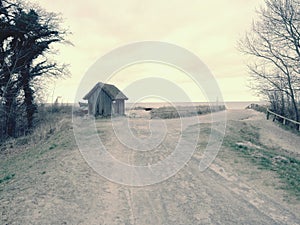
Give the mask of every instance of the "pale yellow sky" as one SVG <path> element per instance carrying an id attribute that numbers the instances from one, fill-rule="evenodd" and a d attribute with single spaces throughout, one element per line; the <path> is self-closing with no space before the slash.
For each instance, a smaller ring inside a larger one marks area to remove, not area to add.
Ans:
<path id="1" fill-rule="evenodd" d="M 39 0 L 38 4 L 48 11 L 61 12 L 64 19 L 63 25 L 68 28 L 74 34 L 69 38 L 75 46 L 54 46 L 60 49 L 60 54 L 55 57 L 60 61 L 70 64 L 71 78 L 57 81 L 55 85 L 50 89 L 54 90 L 54 96 L 63 96 L 63 102 L 74 102 L 75 95 L 80 81 L 86 72 L 101 56 L 118 47 L 134 42 L 147 40 L 164 41 L 183 47 L 197 55 L 208 67 L 217 80 L 225 101 L 234 101 L 257 100 L 247 86 L 247 72 L 245 64 L 245 59 L 237 50 L 237 41 L 251 25 L 252 20 L 255 16 L 255 9 L 262 5 L 264 0 L 195 0 L 183 1 L 179 0 L 165 1 L 154 0 L 150 1 L 130 0 L 121 1 L 111 0 L 87 0 L 83 1 Z M 168 79 L 182 88 L 193 101 L 205 101 L 204 97 L 190 79 L 181 72 L 168 66 L 145 63 L 141 65 L 134 65 L 118 73 L 109 82 L 125 90 L 133 81 L 153 76 Z M 134 100 L 144 94 L 130 91 L 129 99 Z"/>

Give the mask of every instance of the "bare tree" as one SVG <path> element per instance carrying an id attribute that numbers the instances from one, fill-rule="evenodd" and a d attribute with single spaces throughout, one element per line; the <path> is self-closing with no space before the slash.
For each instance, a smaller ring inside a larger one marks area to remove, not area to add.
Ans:
<path id="1" fill-rule="evenodd" d="M 260 8 L 257 12 L 259 18 L 253 22 L 251 31 L 245 34 L 245 38 L 239 42 L 240 50 L 251 58 L 251 60 L 248 66 L 252 79 L 252 85 L 259 93 L 268 97 L 272 102 L 280 100 L 284 108 L 278 109 L 281 114 L 285 112 L 288 105 L 288 101 L 290 102 L 293 110 L 292 117 L 299 122 L 299 114 L 297 94 L 299 90 L 300 80 L 299 73 L 300 75 L 300 4 L 299 0 L 265 0 L 265 6 Z"/>

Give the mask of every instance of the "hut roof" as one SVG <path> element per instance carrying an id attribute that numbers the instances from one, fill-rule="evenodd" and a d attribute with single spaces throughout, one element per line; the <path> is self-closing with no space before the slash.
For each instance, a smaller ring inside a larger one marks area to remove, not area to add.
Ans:
<path id="1" fill-rule="evenodd" d="M 101 89 L 113 100 L 124 99 L 124 100 L 128 100 L 128 98 L 116 87 L 114 85 L 102 83 L 103 82 L 99 82 L 82 98 L 85 100 L 89 99 L 90 97 L 96 90 Z"/>

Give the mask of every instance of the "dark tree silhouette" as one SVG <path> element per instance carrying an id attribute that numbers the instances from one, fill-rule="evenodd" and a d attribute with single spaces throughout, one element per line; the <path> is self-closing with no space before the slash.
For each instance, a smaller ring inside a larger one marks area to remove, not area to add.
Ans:
<path id="1" fill-rule="evenodd" d="M 2 136 L 16 136 L 16 125 L 17 117 L 24 117 L 25 113 L 26 123 L 25 130 L 30 131 L 33 125 L 33 121 L 34 115 L 37 109 L 35 102 L 35 92 L 37 88 L 35 85 L 39 82 L 33 82 L 42 77 L 49 76 L 58 77 L 64 75 L 67 71 L 65 65 L 59 65 L 55 62 L 50 61 L 47 57 L 50 52 L 52 43 L 61 43 L 65 42 L 66 31 L 60 28 L 60 20 L 57 14 L 52 13 L 48 13 L 37 7 L 33 8 L 29 7 L 18 1 L 0 0 L 0 93 L 0 98 L 4 116 L 5 126 L 2 130 Z M 24 107 L 24 112 L 20 109 Z"/>

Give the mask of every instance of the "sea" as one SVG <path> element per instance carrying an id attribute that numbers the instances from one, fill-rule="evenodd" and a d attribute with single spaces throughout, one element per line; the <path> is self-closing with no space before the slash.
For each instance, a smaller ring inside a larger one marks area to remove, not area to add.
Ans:
<path id="1" fill-rule="evenodd" d="M 209 105 L 208 102 L 160 102 L 137 102 L 139 103 L 126 102 L 126 110 L 138 107 L 147 108 L 157 108 L 167 106 L 176 106 L 174 107 L 181 106 L 194 106 L 205 105 Z M 266 105 L 268 103 L 264 101 L 235 101 L 229 102 L 231 101 L 222 103 L 218 102 L 212 102 L 210 105 L 214 105 L 214 106 L 219 105 L 225 105 L 227 109 L 244 109 L 248 106 L 252 104 Z"/>

